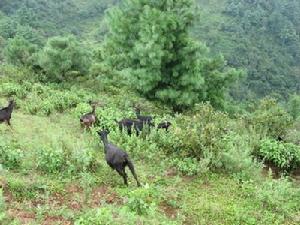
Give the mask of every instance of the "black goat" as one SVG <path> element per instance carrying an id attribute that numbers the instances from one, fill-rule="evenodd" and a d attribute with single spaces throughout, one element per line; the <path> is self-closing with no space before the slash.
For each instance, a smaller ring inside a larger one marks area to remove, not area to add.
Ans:
<path id="1" fill-rule="evenodd" d="M 142 131 L 144 127 L 144 123 L 142 121 L 130 119 L 123 119 L 119 121 L 115 120 L 116 122 L 117 123 L 118 123 L 120 131 L 123 131 L 124 128 L 127 132 L 130 137 L 132 134 L 132 129 L 134 129 L 136 131 L 137 137 L 141 131 Z"/>
<path id="2" fill-rule="evenodd" d="M 5 107 L 1 109 L 0 110 L 0 123 L 5 122 L 10 126 L 11 126 L 10 119 L 11 121 L 11 115 L 13 111 L 15 104 L 14 100 L 10 100 L 7 107 Z"/>
<path id="3" fill-rule="evenodd" d="M 134 169 L 134 166 L 129 157 L 128 154 L 113 144 L 109 143 L 107 138 L 108 132 L 109 131 L 102 130 L 104 131 L 99 131 L 97 132 L 101 139 L 104 145 L 104 149 L 105 157 L 107 163 L 112 169 L 118 171 L 119 175 L 123 177 L 125 185 L 129 186 L 128 185 L 127 176 L 125 169 L 126 166 L 128 166 L 137 183 L 137 186 L 141 186 Z"/>
<path id="4" fill-rule="evenodd" d="M 143 123 L 148 125 L 150 126 L 154 126 L 154 123 L 152 122 L 153 118 L 152 116 L 142 116 L 140 115 L 141 111 L 140 113 L 140 109 L 139 107 L 135 107 L 136 116 L 138 120 L 142 121 Z"/>
<path id="5" fill-rule="evenodd" d="M 168 128 L 172 125 L 171 122 L 165 121 L 160 123 L 159 123 L 157 127 L 157 129 L 166 129 L 164 130 L 168 131 Z"/>

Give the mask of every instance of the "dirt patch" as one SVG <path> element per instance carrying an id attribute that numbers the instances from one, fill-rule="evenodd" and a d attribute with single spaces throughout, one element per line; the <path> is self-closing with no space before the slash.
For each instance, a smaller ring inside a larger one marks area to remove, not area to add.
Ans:
<path id="1" fill-rule="evenodd" d="M 83 189 L 79 186 L 75 184 L 72 184 L 67 187 L 66 188 L 66 193 L 68 194 L 83 193 Z"/>
<path id="2" fill-rule="evenodd" d="M 175 219 L 176 219 L 177 215 L 177 209 L 171 206 L 165 202 L 161 203 L 159 207 L 160 207 L 160 208 L 168 218 Z"/>
<path id="3" fill-rule="evenodd" d="M 34 213 L 21 210 L 17 209 L 10 209 L 12 210 L 8 210 L 8 216 L 15 219 L 19 220 L 22 225 L 33 223 L 35 220 L 35 215 Z"/>
<path id="4" fill-rule="evenodd" d="M 72 200 L 74 201 L 70 201 L 68 204 L 68 207 L 73 210 L 75 211 L 79 211 L 82 207 L 82 204 L 79 202 L 75 200 Z"/>
<path id="5" fill-rule="evenodd" d="M 91 203 L 91 207 L 96 207 L 100 206 L 102 202 L 105 202 L 109 204 L 122 204 L 123 202 L 122 198 L 119 197 L 116 193 L 111 191 L 108 187 L 104 186 L 102 186 L 93 190 L 92 193 L 91 199 L 92 199 Z"/>
<path id="6" fill-rule="evenodd" d="M 55 206 L 59 207 L 65 204 L 65 200 L 66 201 L 64 196 L 60 193 L 54 193 L 50 198 L 48 202 L 48 203 L 54 207 L 57 207 Z"/>
<path id="7" fill-rule="evenodd" d="M 165 176 L 169 177 L 173 177 L 177 175 L 178 174 L 176 169 L 174 168 L 169 168 L 167 171 L 166 169 Z"/>
<path id="8" fill-rule="evenodd" d="M 262 174 L 265 176 L 269 176 L 269 170 L 273 171 L 272 172 L 272 177 L 275 179 L 279 179 L 281 176 L 282 172 L 283 171 L 272 163 L 270 162 L 264 162 L 265 165 L 263 169 Z"/>
<path id="9" fill-rule="evenodd" d="M 293 179 L 294 178 L 299 184 L 300 182 L 300 167 L 298 168 L 293 171 L 292 171 L 291 175 Z"/>
<path id="10" fill-rule="evenodd" d="M 42 225 L 70 225 L 73 224 L 69 221 L 65 219 L 61 216 L 47 216 L 43 222 Z"/>

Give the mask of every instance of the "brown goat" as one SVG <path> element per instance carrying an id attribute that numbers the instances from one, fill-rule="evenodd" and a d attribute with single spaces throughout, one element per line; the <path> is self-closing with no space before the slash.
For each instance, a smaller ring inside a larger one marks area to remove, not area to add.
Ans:
<path id="1" fill-rule="evenodd" d="M 13 109 L 15 105 L 15 104 L 14 100 L 10 100 L 7 107 L 5 107 L 1 109 L 0 110 L 0 123 L 6 122 L 10 127 L 11 125 L 10 121 L 11 119 L 11 115 L 13 111 Z"/>
<path id="2" fill-rule="evenodd" d="M 97 120 L 95 112 L 96 106 L 95 104 L 90 105 L 92 106 L 92 111 L 81 116 L 80 119 L 80 123 L 82 128 L 88 129 L 95 124 L 96 120 Z"/>

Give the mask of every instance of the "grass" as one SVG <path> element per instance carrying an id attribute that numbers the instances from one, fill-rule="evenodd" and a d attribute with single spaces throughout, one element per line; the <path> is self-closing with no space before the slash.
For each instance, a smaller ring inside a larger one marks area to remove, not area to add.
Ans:
<path id="1" fill-rule="evenodd" d="M 125 187 L 120 177 L 106 165 L 103 158 L 102 147 L 91 134 L 80 130 L 78 122 L 75 118 L 67 114 L 55 114 L 48 117 L 26 115 L 19 111 L 13 114 L 13 131 L 3 124 L 0 129 L 2 136 L 16 140 L 27 159 L 19 170 L 1 170 L 1 178 L 4 183 L 4 196 L 6 200 L 6 214 L 11 224 L 13 218 L 16 224 L 71 224 L 99 209 L 98 214 L 102 217 L 111 213 L 115 214 L 113 221 L 117 221 L 121 224 L 125 221 L 136 221 L 130 223 L 137 224 L 142 221 L 146 224 L 299 224 L 300 216 L 299 207 L 294 207 L 295 211 L 284 212 L 281 205 L 277 208 L 267 207 L 256 195 L 265 181 L 244 183 L 224 174 L 209 172 L 201 176 L 193 177 L 182 176 L 175 171 L 165 162 L 154 164 L 149 160 L 139 157 L 134 159 L 138 175 L 145 187 L 137 188 L 132 176 L 129 177 L 129 188 Z M 84 172 L 68 174 L 45 174 L 32 169 L 36 163 L 31 153 L 39 146 L 47 145 L 59 140 L 69 143 L 71 147 L 80 146 L 91 148 L 94 153 L 97 166 L 95 172 Z M 281 204 L 291 204 L 292 200 L 288 199 Z M 133 149 L 125 149 L 130 153 Z M 143 214 L 143 208 L 147 213 Z M 143 199 L 142 203 L 138 199 Z"/>

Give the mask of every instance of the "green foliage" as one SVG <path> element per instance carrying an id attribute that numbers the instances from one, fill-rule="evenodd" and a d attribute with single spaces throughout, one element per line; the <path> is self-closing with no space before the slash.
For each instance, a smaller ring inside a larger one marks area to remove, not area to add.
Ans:
<path id="1" fill-rule="evenodd" d="M 235 68 L 245 68 L 248 75 L 246 79 L 237 87 L 231 91 L 232 95 L 238 100 L 261 97 L 276 93 L 285 99 L 288 97 L 288 92 L 293 93 L 299 91 L 299 63 L 298 65 L 300 48 L 299 35 L 300 5 L 299 1 L 282 0 L 266 1 L 232 0 L 213 1 L 201 0 L 197 0 L 199 3 L 199 13 L 202 19 L 196 23 L 192 32 L 199 38 L 206 41 L 213 53 L 217 53 L 222 52 L 229 65 Z"/>
<path id="2" fill-rule="evenodd" d="M 200 160 L 202 158 L 208 158 L 211 160 L 209 164 L 213 167 L 219 167 L 222 154 L 223 150 L 223 138 L 225 137 L 229 123 L 229 117 L 225 114 L 221 112 L 215 111 L 211 105 L 206 104 L 202 104 L 197 106 L 194 110 L 192 116 L 188 115 L 178 117 L 177 121 L 178 127 L 175 131 L 178 138 L 182 146 L 178 153 L 182 157 L 188 156 L 189 157 L 194 157 Z"/>
<path id="3" fill-rule="evenodd" d="M 20 148 L 19 144 L 16 142 L 10 142 L 6 141 L 3 137 L 0 137 L 0 165 L 2 165 L 6 168 L 11 169 L 17 169 L 21 167 L 21 165 L 23 157 L 23 152 Z"/>
<path id="4" fill-rule="evenodd" d="M 40 146 L 36 149 L 35 153 L 36 163 L 36 169 L 47 174 L 58 174 L 63 172 L 68 175 L 76 174 L 80 172 L 84 172 L 91 171 L 97 167 L 94 156 L 92 152 L 92 149 L 88 149 L 86 146 L 82 146 L 72 142 L 69 139 L 61 140 L 54 137 L 52 145 L 46 145 Z"/>
<path id="5" fill-rule="evenodd" d="M 145 187 L 134 190 L 129 192 L 128 195 L 127 207 L 132 211 L 139 215 L 147 215 L 149 212 L 154 210 L 156 206 L 156 202 L 159 196 L 156 190 L 148 186 L 145 186 Z"/>
<path id="6" fill-rule="evenodd" d="M 243 136 L 236 133 L 231 133 L 225 137 L 223 141 L 224 143 L 224 148 L 221 159 L 222 164 L 222 168 L 228 173 L 241 180 L 259 179 L 262 169 L 263 165 L 254 159 L 252 146 L 247 142 L 247 137 Z"/>
<path id="7" fill-rule="evenodd" d="M 45 85 L 40 83 L 36 83 L 24 82 L 21 84 L 10 82 L 5 82 L 0 85 L 0 95 L 8 97 L 14 97 L 17 101 L 17 105 L 28 113 L 35 115 L 35 114 L 42 115 L 49 115 L 55 112 L 62 112 L 69 109 L 73 108 L 83 101 L 87 102 L 95 96 L 82 90 L 77 90 L 73 89 L 67 90 L 62 91 L 55 87 L 55 85 Z"/>
<path id="8" fill-rule="evenodd" d="M 37 154 L 36 163 L 37 169 L 43 172 L 48 173 L 58 173 L 62 171 L 66 163 L 65 160 L 63 149 L 59 148 L 53 148 L 45 146 L 44 148 L 38 149 Z"/>
<path id="9" fill-rule="evenodd" d="M 183 174 L 186 175 L 191 176 L 196 175 L 200 172 L 200 168 L 198 160 L 194 158 L 179 158 L 181 159 L 176 159 L 172 160 L 172 163 L 175 168 Z M 202 170 L 201 172 L 203 172 Z"/>
<path id="10" fill-rule="evenodd" d="M 39 56 L 39 63 L 45 72 L 50 80 L 58 81 L 62 81 L 68 78 L 72 78 L 72 72 L 78 72 L 82 75 L 88 71 L 90 63 L 88 51 L 76 40 L 74 36 L 70 36 L 66 37 L 54 37 L 49 39 L 46 45 L 42 51 Z"/>
<path id="11" fill-rule="evenodd" d="M 294 119 L 297 119 L 300 115 L 300 95 L 293 94 L 295 95 L 291 95 L 287 104 L 287 110 Z"/>
<path id="12" fill-rule="evenodd" d="M 22 37 L 17 37 L 8 40 L 8 42 L 4 52 L 5 57 L 8 62 L 14 64 L 14 65 L 27 66 L 31 66 L 33 63 L 34 59 L 33 57 L 37 50 L 35 45 L 32 44 L 28 41 Z"/>
<path id="13" fill-rule="evenodd" d="M 250 125 L 252 125 L 258 134 L 259 133 L 262 137 L 265 135 L 276 139 L 280 137 L 283 138 L 286 134 L 287 130 L 292 124 L 292 120 L 291 116 L 287 113 L 285 109 L 279 105 L 275 99 L 271 98 L 266 98 L 261 101 L 257 108 L 250 117 Z"/>
<path id="14" fill-rule="evenodd" d="M 264 182 L 260 187 L 258 187 L 255 193 L 255 198 L 259 200 L 261 207 L 263 207 L 286 216 L 292 215 L 292 213 L 300 209 L 300 207 L 298 203 L 300 199 L 300 192 L 299 188 L 295 187 L 292 182 L 287 179 L 282 178 L 277 180 L 269 179 Z"/>
<path id="15" fill-rule="evenodd" d="M 172 106 L 176 110 L 192 106 L 198 102 L 207 100 L 217 107 L 223 107 L 224 94 L 229 84 L 239 75 L 235 70 L 226 70 L 223 58 L 218 58 L 211 60 L 206 57 L 207 53 L 206 47 L 191 38 L 188 31 L 195 17 L 193 9 L 193 1 L 189 0 L 171 1 L 146 1 L 142 0 L 138 1 L 129 0 L 120 6 L 111 11 L 108 16 L 108 21 L 110 30 L 104 51 L 106 56 L 106 60 L 112 65 L 121 70 L 124 75 L 128 77 L 133 87 L 147 97 L 151 99 L 157 99 Z"/>
<path id="16" fill-rule="evenodd" d="M 3 196 L 3 192 L 1 188 L 0 189 L 0 222 L 1 222 L 5 219 L 6 215 L 5 210 L 5 202 Z"/>
<path id="17" fill-rule="evenodd" d="M 286 170 L 290 170 L 296 168 L 300 165 L 300 147 L 291 143 L 282 143 L 274 140 L 268 139 L 261 141 L 261 145 L 258 154 L 260 156 L 265 160 L 273 163 L 280 168 Z"/>

